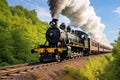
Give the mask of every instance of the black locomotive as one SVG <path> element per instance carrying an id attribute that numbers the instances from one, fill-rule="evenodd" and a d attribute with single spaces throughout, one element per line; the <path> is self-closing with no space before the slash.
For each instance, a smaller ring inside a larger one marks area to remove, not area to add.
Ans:
<path id="1" fill-rule="evenodd" d="M 103 52 L 111 52 L 111 48 L 107 47 L 103 45 L 102 45 L 96 41 L 93 40 L 89 38 L 89 37 L 85 32 L 77 30 L 71 30 L 70 26 L 66 27 L 64 23 L 61 24 L 59 28 L 57 25 L 57 21 L 58 21 L 57 19 L 53 19 L 50 23 L 50 27 L 46 32 L 46 40 L 45 44 L 44 45 L 38 45 L 40 46 L 31 50 L 32 53 L 40 53 L 40 57 L 39 58 L 40 62 L 55 60 L 57 61 L 61 61 L 65 59 L 75 57 L 87 55 L 92 54 L 97 54 Z M 48 41 L 48 44 L 46 44 L 47 43 Z"/>

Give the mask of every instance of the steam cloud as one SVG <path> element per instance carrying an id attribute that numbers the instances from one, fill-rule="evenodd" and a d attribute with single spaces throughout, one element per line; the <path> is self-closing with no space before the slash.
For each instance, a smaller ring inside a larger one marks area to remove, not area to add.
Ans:
<path id="1" fill-rule="evenodd" d="M 94 39 L 99 42 L 100 42 L 105 45 L 111 47 L 111 46 L 108 40 L 103 32 L 105 27 L 105 25 L 101 23 L 101 18 L 97 16 L 96 15 L 96 14 L 93 7 L 91 6 L 90 5 L 90 1 L 88 0 L 48 0 L 48 5 L 49 3 L 52 18 L 57 19 L 59 18 L 59 14 L 61 14 L 69 18 L 71 22 L 71 23 L 73 26 L 77 26 L 79 27 L 86 32 Z"/>

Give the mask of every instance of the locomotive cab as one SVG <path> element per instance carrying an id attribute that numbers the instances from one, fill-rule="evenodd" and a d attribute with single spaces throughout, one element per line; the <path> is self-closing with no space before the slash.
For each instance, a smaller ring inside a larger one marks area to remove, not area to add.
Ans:
<path id="1" fill-rule="evenodd" d="M 89 50 L 90 52 L 89 47 L 89 37 L 87 33 L 86 35 L 86 33 L 82 31 L 77 30 L 75 31 L 76 35 L 77 36 L 78 36 L 80 40 L 79 42 L 83 45 L 83 49 L 84 55 L 89 55 Z"/>

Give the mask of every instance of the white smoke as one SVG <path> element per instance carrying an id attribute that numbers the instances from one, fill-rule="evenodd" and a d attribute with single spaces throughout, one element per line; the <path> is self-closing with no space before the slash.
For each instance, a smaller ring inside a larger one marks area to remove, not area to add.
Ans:
<path id="1" fill-rule="evenodd" d="M 48 0 L 48 3 L 50 7 L 52 18 L 58 19 L 59 18 L 59 14 L 61 14 L 68 17 L 70 19 L 71 23 L 73 26 L 77 26 L 81 28 L 83 30 L 89 34 L 90 34 L 91 37 L 97 41 L 102 43 L 103 44 L 107 46 L 110 46 L 110 44 L 105 35 L 103 32 L 104 31 L 105 25 L 101 23 L 101 18 L 97 16 L 96 15 L 96 14 L 93 7 L 91 6 L 90 5 L 90 1 L 88 0 Z"/>

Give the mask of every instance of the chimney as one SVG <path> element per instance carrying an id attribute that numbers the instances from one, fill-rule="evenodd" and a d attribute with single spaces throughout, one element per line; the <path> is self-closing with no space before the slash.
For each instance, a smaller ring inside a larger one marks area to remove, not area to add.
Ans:
<path id="1" fill-rule="evenodd" d="M 58 25 L 58 19 L 52 19 L 53 27 L 57 27 Z"/>

